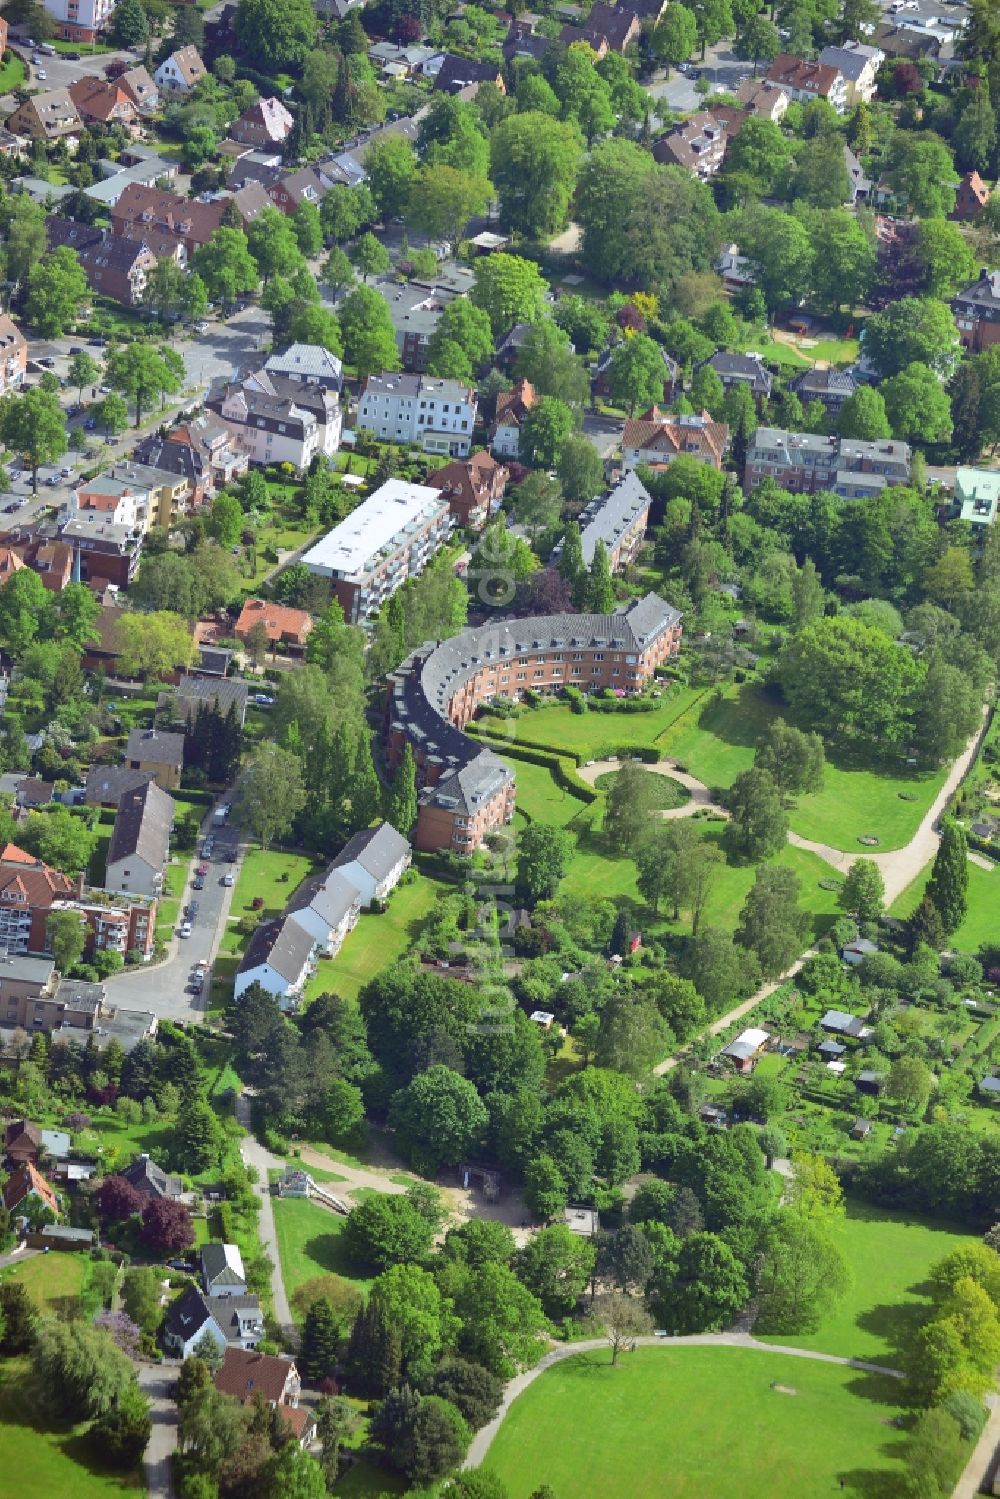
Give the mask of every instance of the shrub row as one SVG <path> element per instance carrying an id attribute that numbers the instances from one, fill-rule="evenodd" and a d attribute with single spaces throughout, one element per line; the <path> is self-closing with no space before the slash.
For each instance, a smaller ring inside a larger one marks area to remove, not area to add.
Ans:
<path id="1" fill-rule="evenodd" d="M 599 794 L 578 776 L 574 767 L 574 757 L 519 743 L 507 743 L 494 740 L 476 731 L 473 737 L 479 739 L 496 753 L 514 759 L 519 759 L 546 768 L 560 787 L 583 803 L 590 804 L 598 799 Z M 470 732 L 471 724 L 465 731 Z"/>
<path id="2" fill-rule="evenodd" d="M 984 855 L 994 861 L 1000 863 L 1000 846 L 979 836 L 967 831 L 967 843 L 969 848 Z"/>

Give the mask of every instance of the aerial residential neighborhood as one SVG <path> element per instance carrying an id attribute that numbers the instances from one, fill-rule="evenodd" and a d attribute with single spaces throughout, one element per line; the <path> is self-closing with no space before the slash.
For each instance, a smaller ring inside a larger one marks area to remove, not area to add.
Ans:
<path id="1" fill-rule="evenodd" d="M 470 0 L 10 0 L 0 22 L 0 1494 L 15 1499 L 313 1499 L 410 1493 L 443 1499 L 826 1499 L 965 1499 L 1000 1491 L 1000 138 L 1000 12 L 992 0 L 543 0 L 531 11 Z"/>

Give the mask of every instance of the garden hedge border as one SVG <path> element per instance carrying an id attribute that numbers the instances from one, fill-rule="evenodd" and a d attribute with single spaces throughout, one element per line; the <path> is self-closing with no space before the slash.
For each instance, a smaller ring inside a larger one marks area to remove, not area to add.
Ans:
<path id="1" fill-rule="evenodd" d="M 501 757 L 517 759 L 546 768 L 559 786 L 582 803 L 589 805 L 598 800 L 601 795 L 578 776 L 574 757 L 527 745 L 499 741 L 477 732 L 471 736 Z M 465 730 L 468 734 L 471 725 Z"/>

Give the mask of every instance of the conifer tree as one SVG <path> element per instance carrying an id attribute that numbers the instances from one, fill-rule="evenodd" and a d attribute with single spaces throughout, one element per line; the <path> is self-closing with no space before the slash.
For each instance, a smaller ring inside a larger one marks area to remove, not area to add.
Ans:
<path id="1" fill-rule="evenodd" d="M 587 606 L 589 612 L 597 614 L 610 614 L 615 608 L 615 594 L 608 552 L 603 541 L 597 540 L 588 579 Z"/>
<path id="2" fill-rule="evenodd" d="M 958 928 L 966 916 L 968 882 L 967 839 L 964 830 L 951 819 L 943 824 L 939 846 L 926 892 L 939 914 L 945 936 L 951 936 Z"/>
<path id="3" fill-rule="evenodd" d="M 402 759 L 397 769 L 387 798 L 386 819 L 403 837 L 409 837 L 417 816 L 416 768 L 411 745 L 407 741 Z"/>

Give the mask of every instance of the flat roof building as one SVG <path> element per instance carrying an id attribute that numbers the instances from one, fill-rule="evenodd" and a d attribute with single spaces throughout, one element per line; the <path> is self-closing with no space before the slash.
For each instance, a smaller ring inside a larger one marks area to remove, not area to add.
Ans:
<path id="1" fill-rule="evenodd" d="M 313 573 L 330 579 L 348 622 L 356 623 L 375 613 L 408 577 L 420 573 L 451 532 L 452 520 L 449 503 L 440 490 L 392 478 L 304 554 L 302 562 Z"/>

